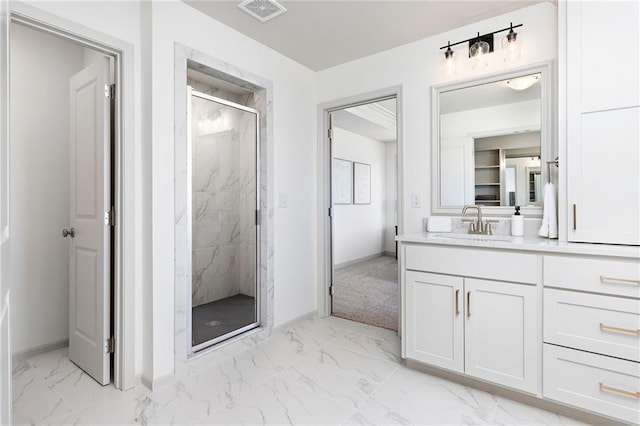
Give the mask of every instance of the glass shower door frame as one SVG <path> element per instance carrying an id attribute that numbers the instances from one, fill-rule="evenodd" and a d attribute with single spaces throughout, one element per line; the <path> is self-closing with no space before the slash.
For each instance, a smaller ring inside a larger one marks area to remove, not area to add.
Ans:
<path id="1" fill-rule="evenodd" d="M 187 341 L 188 345 L 187 354 L 191 356 L 202 350 L 256 328 L 260 326 L 261 303 L 260 278 L 260 203 L 260 174 L 261 170 L 260 155 L 260 113 L 255 109 L 226 100 L 193 90 L 190 86 L 187 86 L 187 198 L 187 206 L 186 219 L 188 232 L 187 239 L 187 265 L 189 265 L 187 277 L 189 288 L 187 295 Z M 256 137 L 254 149 L 255 167 L 255 277 L 254 285 L 255 289 L 255 315 L 256 321 L 240 328 L 197 345 L 193 345 L 192 335 L 193 331 L 192 317 L 193 307 L 192 295 L 193 281 L 193 225 L 192 221 L 193 207 L 193 162 L 191 121 L 192 115 L 192 97 L 196 97 L 254 114 L 256 119 Z"/>

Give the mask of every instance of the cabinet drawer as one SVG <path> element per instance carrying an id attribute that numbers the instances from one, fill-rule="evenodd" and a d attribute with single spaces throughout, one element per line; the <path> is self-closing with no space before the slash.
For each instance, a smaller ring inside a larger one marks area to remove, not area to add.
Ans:
<path id="1" fill-rule="evenodd" d="M 581 293 L 552 289 L 544 289 L 544 341 L 546 342 L 636 361 L 640 361 L 640 301 L 616 297 Z"/>
<path id="2" fill-rule="evenodd" d="M 482 249 L 454 248 L 441 246 L 419 245 L 405 245 L 405 265 L 406 269 L 472 277 L 534 284 L 540 281 L 538 255 Z"/>
<path id="3" fill-rule="evenodd" d="M 543 393 L 544 397 L 568 404 L 600 414 L 616 418 L 634 424 L 640 423 L 640 364 L 633 362 L 560 347 L 544 343 Z"/>
<path id="4" fill-rule="evenodd" d="M 544 285 L 586 291 L 640 298 L 640 261 L 636 259 L 626 260 L 612 260 L 583 257 L 579 258 L 558 256 L 544 256 L 543 281 Z"/>

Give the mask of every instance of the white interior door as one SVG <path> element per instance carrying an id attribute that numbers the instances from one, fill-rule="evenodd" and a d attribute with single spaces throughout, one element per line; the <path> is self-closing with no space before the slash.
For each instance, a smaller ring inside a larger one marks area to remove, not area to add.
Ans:
<path id="1" fill-rule="evenodd" d="M 110 227 L 108 221 L 108 213 L 111 207 L 110 190 L 110 100 L 106 95 L 106 88 L 109 81 L 109 58 L 104 58 L 70 78 L 70 226 L 74 230 L 70 235 L 70 309 L 69 358 L 103 386 L 110 382 L 110 356 L 107 343 L 110 336 Z"/>
<path id="2" fill-rule="evenodd" d="M 9 163 L 8 146 L 8 64 L 9 28 L 8 4 L 7 0 L 0 0 L 0 424 L 5 425 L 11 424 L 11 370 L 10 322 L 9 273 L 9 220 L 8 167 Z"/>

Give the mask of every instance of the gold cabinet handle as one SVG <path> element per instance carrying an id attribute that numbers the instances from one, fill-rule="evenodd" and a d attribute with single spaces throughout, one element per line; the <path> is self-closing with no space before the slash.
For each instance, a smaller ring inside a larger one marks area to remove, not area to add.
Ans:
<path id="1" fill-rule="evenodd" d="M 574 231 L 577 230 L 577 212 L 576 214 L 577 209 L 576 204 L 573 204 L 573 229 Z"/>
<path id="2" fill-rule="evenodd" d="M 459 306 L 459 294 L 460 290 L 458 289 L 456 289 L 455 294 L 455 314 L 457 317 L 460 313 Z"/>
<path id="3" fill-rule="evenodd" d="M 640 329 L 633 329 L 625 328 L 614 326 L 607 325 L 602 323 L 600 323 L 600 329 L 604 331 L 610 331 L 633 334 L 637 336 L 640 336 Z"/>
<path id="4" fill-rule="evenodd" d="M 600 276 L 600 278 L 601 282 L 606 283 L 618 283 L 635 284 L 640 285 L 640 279 L 637 280 L 633 279 L 621 278 L 606 276 Z"/>
<path id="5" fill-rule="evenodd" d="M 600 382 L 599 385 L 601 391 L 606 391 L 621 394 L 627 396 L 638 398 L 640 398 L 640 391 L 636 392 L 632 391 L 628 391 L 626 390 L 608 386 Z"/>
<path id="6" fill-rule="evenodd" d="M 467 301 L 466 305 L 467 311 L 467 317 L 469 317 L 471 316 L 470 301 L 470 296 L 471 292 L 469 290 L 467 293 Z"/>

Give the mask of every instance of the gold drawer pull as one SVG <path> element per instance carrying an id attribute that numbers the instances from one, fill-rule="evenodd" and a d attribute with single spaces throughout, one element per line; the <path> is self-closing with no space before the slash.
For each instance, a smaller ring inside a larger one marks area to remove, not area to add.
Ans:
<path id="1" fill-rule="evenodd" d="M 600 382 L 599 385 L 601 391 L 607 391 L 616 393 L 631 397 L 640 398 L 640 391 L 637 392 L 629 391 L 613 387 L 608 386 Z"/>
<path id="2" fill-rule="evenodd" d="M 618 332 L 634 334 L 635 335 L 640 336 L 640 329 L 632 329 L 613 326 L 608 325 L 601 323 L 600 324 L 600 329 L 603 330 L 613 331 Z"/>
<path id="3" fill-rule="evenodd" d="M 455 291 L 455 314 L 457 317 L 460 313 L 459 306 L 459 295 L 460 291 L 461 290 L 457 289 Z"/>
<path id="4" fill-rule="evenodd" d="M 600 276 L 601 283 L 602 282 L 617 283 L 621 283 L 636 284 L 640 285 L 640 279 L 638 280 L 622 278 L 611 277 L 607 276 Z"/>

